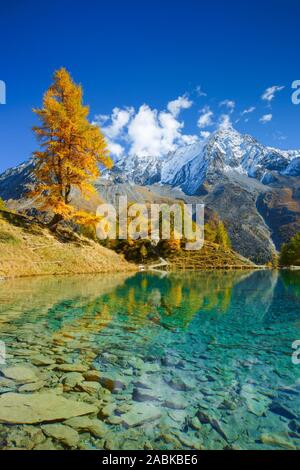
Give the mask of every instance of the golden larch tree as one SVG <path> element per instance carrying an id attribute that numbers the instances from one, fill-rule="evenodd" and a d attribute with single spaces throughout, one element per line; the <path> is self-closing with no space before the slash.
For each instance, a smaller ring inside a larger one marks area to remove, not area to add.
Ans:
<path id="1" fill-rule="evenodd" d="M 54 73 L 53 83 L 44 94 L 42 108 L 33 110 L 39 117 L 42 125 L 33 128 L 41 145 L 41 150 L 34 152 L 35 170 L 35 183 L 31 195 L 39 200 L 42 209 L 49 211 L 54 215 L 49 225 L 54 228 L 63 220 L 71 220 L 83 225 L 89 225 L 95 223 L 98 219 L 92 214 L 78 210 L 72 205 L 71 190 L 77 188 L 85 199 L 89 199 L 95 191 L 93 183 L 100 174 L 99 165 L 110 168 L 112 164 L 105 139 L 98 126 L 92 124 L 88 121 L 89 107 L 83 104 L 83 94 L 82 87 L 74 82 L 66 69 L 62 68 Z"/>

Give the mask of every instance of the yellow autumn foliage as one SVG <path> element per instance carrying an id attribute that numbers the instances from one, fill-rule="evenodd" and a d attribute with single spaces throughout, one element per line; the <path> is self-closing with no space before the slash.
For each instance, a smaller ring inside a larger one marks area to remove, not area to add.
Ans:
<path id="1" fill-rule="evenodd" d="M 55 226 L 62 220 L 73 220 L 82 225 L 89 225 L 97 222 L 97 217 L 82 211 L 78 212 L 72 205 L 72 189 L 77 188 L 86 200 L 95 192 L 93 183 L 100 174 L 99 165 L 110 168 L 112 164 L 105 139 L 99 127 L 88 122 L 89 107 L 83 104 L 83 94 L 82 87 L 74 82 L 66 69 L 62 68 L 54 73 L 53 83 L 44 95 L 42 108 L 33 110 L 41 120 L 41 125 L 33 128 L 41 145 L 41 150 L 34 152 L 36 182 L 31 193 L 31 197 L 38 198 L 42 208 L 51 212 L 54 216 L 50 225 Z"/>

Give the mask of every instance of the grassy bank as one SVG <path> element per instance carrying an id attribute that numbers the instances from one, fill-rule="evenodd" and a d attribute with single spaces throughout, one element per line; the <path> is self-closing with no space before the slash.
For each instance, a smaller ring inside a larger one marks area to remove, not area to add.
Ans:
<path id="1" fill-rule="evenodd" d="M 222 269 L 253 269 L 258 267 L 249 260 L 243 257 L 231 249 L 230 248 L 226 249 L 216 243 L 205 241 L 203 248 L 201 250 L 191 251 L 182 250 L 178 252 L 173 252 L 166 258 L 170 265 L 170 270 L 199 270 Z"/>
<path id="2" fill-rule="evenodd" d="M 136 270 L 136 266 L 128 262 L 120 255 L 99 245 L 99 244 L 84 237 L 73 234 L 60 232 L 56 236 L 46 228 L 28 218 L 6 211 L 0 211 L 0 277 L 17 277 L 43 275 L 83 274 L 123 272 Z"/>

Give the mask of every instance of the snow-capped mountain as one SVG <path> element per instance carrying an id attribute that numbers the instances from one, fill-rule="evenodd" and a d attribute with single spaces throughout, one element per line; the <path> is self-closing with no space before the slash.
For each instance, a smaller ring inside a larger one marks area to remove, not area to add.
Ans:
<path id="1" fill-rule="evenodd" d="M 241 134 L 231 127 L 220 129 L 204 141 L 178 149 L 163 157 L 149 156 L 126 156 L 116 162 L 112 170 L 105 170 L 95 185 L 101 199 L 114 202 L 119 194 L 126 194 L 129 201 L 154 202 L 181 200 L 204 203 L 206 208 L 218 214 L 228 229 L 233 248 L 243 255 L 259 263 L 269 261 L 277 249 L 300 229 L 300 150 L 284 151 L 262 145 L 251 136 Z M 0 175 L 0 197 L 10 202 L 12 208 L 24 207 L 23 200 L 32 180 L 33 160 L 28 161 Z"/>
<path id="2" fill-rule="evenodd" d="M 181 188 L 185 193 L 190 195 L 197 194 L 204 181 L 215 179 L 218 175 L 228 173 L 233 171 L 263 181 L 267 181 L 269 173 L 274 171 L 287 176 L 300 176 L 300 150 L 284 151 L 262 145 L 249 135 L 242 135 L 231 127 L 218 130 L 205 141 L 181 148 L 163 157 L 135 156 L 127 156 L 117 162 L 113 171 L 121 174 L 131 182 L 144 185 L 158 182 Z"/>

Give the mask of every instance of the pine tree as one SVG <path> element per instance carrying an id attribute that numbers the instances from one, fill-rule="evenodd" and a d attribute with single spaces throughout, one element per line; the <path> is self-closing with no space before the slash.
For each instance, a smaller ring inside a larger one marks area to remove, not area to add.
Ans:
<path id="1" fill-rule="evenodd" d="M 282 245 L 280 255 L 280 265 L 285 266 L 289 266 L 294 265 L 299 266 L 300 264 L 300 232 L 299 232 L 291 239 L 289 243 L 285 244 Z"/>
<path id="2" fill-rule="evenodd" d="M 53 83 L 44 95 L 42 108 L 33 110 L 39 117 L 41 125 L 33 128 L 41 144 L 41 150 L 34 152 L 35 170 L 36 183 L 31 195 L 39 200 L 43 209 L 52 212 L 53 216 L 50 226 L 54 229 L 61 220 L 72 220 L 83 225 L 89 225 L 96 222 L 96 216 L 83 211 L 78 211 L 72 204 L 71 192 L 73 188 L 77 188 L 86 200 L 95 192 L 93 181 L 100 175 L 99 164 L 111 168 L 111 162 L 105 139 L 98 126 L 91 124 L 88 120 L 89 108 L 83 104 L 82 99 L 83 92 L 81 86 L 74 83 L 70 75 L 66 69 L 62 68 L 54 73 Z"/>
<path id="3" fill-rule="evenodd" d="M 215 242 L 225 248 L 230 248 L 231 246 L 231 242 L 229 236 L 223 223 L 224 222 L 219 222 L 217 228 Z"/>
<path id="4" fill-rule="evenodd" d="M 7 210 L 6 204 L 5 204 L 4 200 L 0 197 L 0 210 Z"/>

